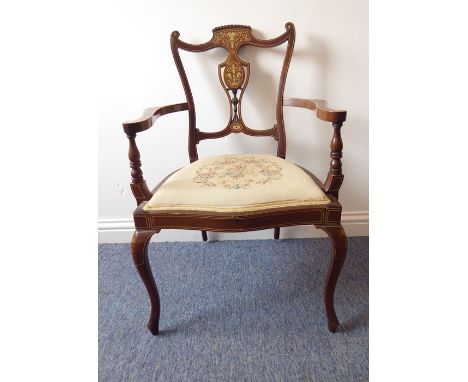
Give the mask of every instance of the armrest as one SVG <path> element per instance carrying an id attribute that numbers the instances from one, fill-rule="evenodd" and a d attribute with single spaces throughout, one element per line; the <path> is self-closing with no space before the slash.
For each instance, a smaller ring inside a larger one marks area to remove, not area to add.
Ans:
<path id="1" fill-rule="evenodd" d="M 138 206 L 142 202 L 150 200 L 153 194 L 149 189 L 143 176 L 143 172 L 141 168 L 140 152 L 139 151 L 135 141 L 136 133 L 149 129 L 160 116 L 171 113 L 181 111 L 188 110 L 188 103 L 181 103 L 170 105 L 150 108 L 146 109 L 140 118 L 132 121 L 124 122 L 123 124 L 123 128 L 129 140 L 129 150 L 128 155 L 130 162 L 132 183 L 130 185 Z"/>
<path id="2" fill-rule="evenodd" d="M 322 100 L 317 100 L 293 98 L 283 98 L 283 106 L 287 106 L 300 107 L 315 111 L 318 118 L 324 121 L 332 122 L 334 131 L 330 146 L 331 151 L 330 154 L 331 159 L 329 172 L 328 173 L 327 178 L 323 186 L 325 193 L 338 199 L 339 191 L 344 178 L 342 171 L 342 161 L 341 163 L 343 144 L 340 131 L 344 121 L 346 120 L 346 111 L 342 110 L 336 110 L 326 107 L 326 102 Z"/>
<path id="3" fill-rule="evenodd" d="M 145 109 L 141 117 L 135 120 L 129 121 L 122 124 L 124 130 L 126 134 L 135 134 L 142 131 L 149 129 L 158 118 L 163 115 L 175 112 L 181 111 L 188 110 L 188 103 L 180 103 L 178 104 L 169 105 L 165 106 L 155 107 Z"/>
<path id="4" fill-rule="evenodd" d="M 317 100 L 297 98 L 283 98 L 283 106 L 288 106 L 305 108 L 313 111 L 315 110 L 318 118 L 324 121 L 333 122 L 343 122 L 346 120 L 346 116 L 347 112 L 343 110 L 336 110 L 326 107 L 326 101 L 322 100 Z"/>

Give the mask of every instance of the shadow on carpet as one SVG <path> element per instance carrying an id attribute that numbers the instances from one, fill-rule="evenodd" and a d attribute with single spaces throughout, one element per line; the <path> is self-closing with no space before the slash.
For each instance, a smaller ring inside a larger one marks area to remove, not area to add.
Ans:
<path id="1" fill-rule="evenodd" d="M 133 265 L 128 244 L 99 244 L 99 381 L 110 381 L 362 381 L 368 380 L 368 238 L 353 237 L 349 239 L 348 255 L 336 288 L 335 297 L 336 312 L 341 324 L 336 335 L 328 332 L 323 303 L 323 288 L 330 250 L 329 239 L 258 240 L 176 243 L 150 243 L 149 255 L 161 299 L 160 336 L 152 336 L 145 326 L 149 317 L 149 300 L 143 285 Z"/>

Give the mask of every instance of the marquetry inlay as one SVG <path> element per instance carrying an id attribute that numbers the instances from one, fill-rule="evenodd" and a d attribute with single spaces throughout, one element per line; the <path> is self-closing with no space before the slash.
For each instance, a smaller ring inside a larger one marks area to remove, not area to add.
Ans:
<path id="1" fill-rule="evenodd" d="M 227 86 L 232 89 L 237 89 L 243 84 L 244 80 L 244 72 L 242 64 L 236 55 L 231 52 L 225 62 L 224 74 L 223 72 L 223 78 Z"/>
<path id="2" fill-rule="evenodd" d="M 240 133 L 242 131 L 243 127 L 244 126 L 240 123 L 232 123 L 230 126 L 231 131 L 234 133 Z"/>
<path id="3" fill-rule="evenodd" d="M 250 69 L 248 63 L 242 61 L 237 53 L 240 46 L 253 40 L 250 27 L 238 25 L 229 25 L 214 29 L 212 42 L 217 45 L 225 48 L 228 52 L 226 60 L 220 64 L 220 80 L 225 90 L 230 102 L 231 112 L 231 119 L 229 123 L 230 130 L 234 133 L 238 133 L 242 132 L 243 128 L 242 118 L 240 114 L 240 109 L 241 95 L 247 85 Z"/>
<path id="4" fill-rule="evenodd" d="M 222 30 L 214 30 L 214 36 L 213 41 L 214 43 L 225 47 L 229 52 L 235 51 L 242 43 L 250 41 L 252 37 L 250 28 L 242 27 L 244 28 L 230 28 Z"/>

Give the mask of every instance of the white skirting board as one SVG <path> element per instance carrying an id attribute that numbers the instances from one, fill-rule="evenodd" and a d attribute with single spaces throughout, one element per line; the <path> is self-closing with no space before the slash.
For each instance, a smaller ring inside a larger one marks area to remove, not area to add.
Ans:
<path id="1" fill-rule="evenodd" d="M 129 218 L 121 219 L 103 219 L 98 221 L 98 237 L 99 243 L 129 243 L 134 230 L 133 219 Z M 369 236 L 369 215 L 368 211 L 342 212 L 342 223 L 348 236 Z M 208 240 L 238 240 L 269 239 L 273 239 L 273 229 L 238 233 L 230 233 L 208 232 Z M 201 241 L 201 235 L 200 231 L 185 230 L 161 230 L 161 232 L 152 237 L 152 241 L 162 242 L 167 241 L 175 242 L 180 241 Z M 312 226 L 281 227 L 280 239 L 291 238 L 303 238 L 324 237 L 327 235 L 321 230 L 319 230 Z"/>

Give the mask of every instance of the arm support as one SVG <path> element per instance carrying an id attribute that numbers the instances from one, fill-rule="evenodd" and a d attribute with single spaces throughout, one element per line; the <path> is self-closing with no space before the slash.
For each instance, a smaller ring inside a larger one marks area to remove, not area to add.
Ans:
<path id="1" fill-rule="evenodd" d="M 331 122 L 343 122 L 346 120 L 346 116 L 347 112 L 343 110 L 336 110 L 326 107 L 326 101 L 322 100 L 316 100 L 296 98 L 283 98 L 283 106 L 299 107 L 311 110 L 316 112 L 316 116 L 320 119 L 324 121 Z"/>
<path id="2" fill-rule="evenodd" d="M 135 120 L 126 122 L 123 123 L 123 128 L 126 134 L 137 133 L 148 129 L 152 126 L 156 119 L 163 115 L 175 112 L 181 111 L 188 110 L 188 103 L 179 103 L 181 104 L 176 104 L 145 109 L 141 117 Z"/>
<path id="3" fill-rule="evenodd" d="M 138 206 L 142 201 L 148 201 L 153 195 L 147 186 L 141 167 L 140 153 L 135 141 L 137 133 L 149 129 L 153 124 L 157 118 L 163 115 L 174 112 L 188 110 L 188 105 L 185 103 L 171 105 L 146 109 L 141 117 L 136 120 L 123 123 L 123 128 L 129 140 L 129 150 L 128 155 L 130 162 L 132 181 L 130 185 Z"/>
<path id="4" fill-rule="evenodd" d="M 324 121 L 332 122 L 334 130 L 333 136 L 330 145 L 331 150 L 330 155 L 331 159 L 329 172 L 323 188 L 327 195 L 331 195 L 338 199 L 339 190 L 343 181 L 342 166 L 341 162 L 343 145 L 341 134 L 341 128 L 343 123 L 346 119 L 346 111 L 342 110 L 335 110 L 326 107 L 326 102 L 322 100 L 315 100 L 292 98 L 283 98 L 283 106 L 287 106 L 300 107 L 315 111 L 318 118 Z"/>
<path id="5" fill-rule="evenodd" d="M 341 137 L 341 131 L 342 122 L 333 122 L 334 133 L 330 145 L 330 150 L 331 148 L 330 157 L 331 157 L 330 168 L 324 185 L 324 189 L 327 195 L 331 195 L 338 199 L 339 190 L 342 184 L 344 176 L 342 173 L 342 164 L 341 160 L 342 156 L 343 143 Z"/>

